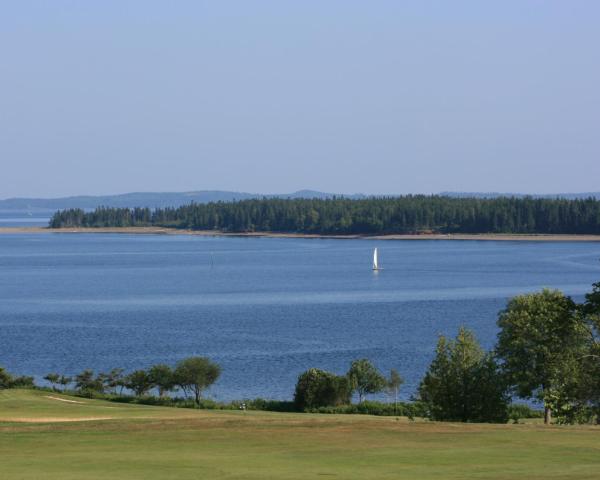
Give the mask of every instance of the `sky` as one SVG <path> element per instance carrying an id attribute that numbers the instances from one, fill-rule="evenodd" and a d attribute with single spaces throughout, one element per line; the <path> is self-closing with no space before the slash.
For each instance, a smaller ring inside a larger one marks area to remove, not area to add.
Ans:
<path id="1" fill-rule="evenodd" d="M 0 198 L 20 196 L 37 197 L 155 191 L 228 190 L 277 194 L 306 188 L 337 193 L 397 194 L 455 191 L 546 193 L 600 191 L 600 2 L 593 0 L 414 1 L 286 0 L 201 1 L 105 0 L 96 2 L 19 0 L 0 2 Z"/>

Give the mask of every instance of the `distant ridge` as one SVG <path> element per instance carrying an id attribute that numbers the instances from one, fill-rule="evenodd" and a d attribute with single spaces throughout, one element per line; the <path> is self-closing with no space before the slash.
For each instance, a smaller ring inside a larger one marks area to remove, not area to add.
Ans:
<path id="1" fill-rule="evenodd" d="M 13 212 L 52 213 L 58 210 L 74 208 L 89 210 L 102 206 L 119 208 L 134 207 L 147 207 L 154 208 L 177 207 L 193 202 L 204 203 L 222 201 L 226 202 L 240 200 L 259 198 L 312 198 L 323 199 L 337 197 L 355 199 L 368 198 L 370 195 L 356 194 L 349 195 L 329 193 L 311 190 L 300 190 L 292 193 L 282 194 L 264 194 L 241 192 L 210 190 L 183 192 L 135 192 L 116 195 L 96 196 L 74 196 L 58 198 L 11 198 L 0 201 L 0 212 Z M 554 198 L 577 199 L 593 197 L 600 200 L 600 192 L 578 193 L 537 194 L 483 192 L 442 192 L 438 195 L 459 198 L 487 198 L 510 197 L 521 198 L 527 196 L 538 198 Z M 397 195 L 377 195 L 392 197 Z"/>
<path id="2" fill-rule="evenodd" d="M 539 198 L 553 198 L 576 199 L 595 198 L 600 199 L 600 192 L 568 193 L 546 194 L 535 194 L 513 193 L 487 192 L 442 192 L 438 195 L 456 198 L 494 198 L 507 197 L 522 198 L 526 197 Z"/>
<path id="3" fill-rule="evenodd" d="M 207 191 L 173 192 L 136 192 L 116 195 L 96 196 L 75 196 L 45 199 L 41 198 L 11 198 L 0 201 L 0 211 L 53 212 L 57 210 L 74 208 L 93 209 L 102 206 L 119 208 L 134 207 L 147 207 L 154 208 L 177 207 L 193 202 L 200 203 L 241 200 L 257 198 L 317 198 L 322 199 L 340 196 L 347 198 L 363 198 L 367 196 L 360 194 L 344 195 L 308 190 L 302 190 L 286 194 L 260 194 L 243 192 L 221 191 Z"/>

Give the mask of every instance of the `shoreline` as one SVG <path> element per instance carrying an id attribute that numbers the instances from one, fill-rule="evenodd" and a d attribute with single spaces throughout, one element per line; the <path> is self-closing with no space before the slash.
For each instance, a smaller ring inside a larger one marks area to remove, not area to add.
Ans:
<path id="1" fill-rule="evenodd" d="M 327 235 L 294 233 L 260 232 L 235 233 L 218 231 L 192 230 L 157 227 L 109 227 L 87 228 L 66 228 L 54 229 L 46 227 L 0 227 L 0 235 L 9 234 L 52 234 L 95 233 L 118 234 L 177 235 L 186 235 L 224 237 L 251 237 L 274 238 L 325 239 L 359 239 L 382 240 L 460 240 L 467 241 L 471 240 L 488 241 L 541 241 L 564 242 L 600 242 L 600 235 L 582 234 L 400 234 L 378 235 Z"/>

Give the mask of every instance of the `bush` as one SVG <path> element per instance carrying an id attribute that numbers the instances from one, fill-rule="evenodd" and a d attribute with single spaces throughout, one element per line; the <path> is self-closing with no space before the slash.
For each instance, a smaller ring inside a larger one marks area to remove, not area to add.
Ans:
<path id="1" fill-rule="evenodd" d="M 9 389 L 12 381 L 12 377 L 4 368 L 0 367 L 0 389 Z"/>
<path id="2" fill-rule="evenodd" d="M 313 368 L 306 371 L 299 376 L 296 387 L 294 397 L 294 403 L 298 410 L 307 410 L 327 406 L 335 406 L 350 403 L 351 388 L 348 380 L 345 376 L 340 376 L 318 369 Z"/>
<path id="3" fill-rule="evenodd" d="M 528 418 L 543 418 L 543 411 L 534 409 L 528 405 L 524 404 L 510 404 L 508 407 L 508 418 L 517 424 L 519 419 Z"/>
<path id="4" fill-rule="evenodd" d="M 337 406 L 327 406 L 306 410 L 311 413 L 336 414 L 360 414 L 382 416 L 404 416 L 409 418 L 422 417 L 426 417 L 427 413 L 427 408 L 422 402 L 398 402 L 396 406 L 392 404 L 373 401 L 363 401 L 363 403 Z"/>
<path id="5" fill-rule="evenodd" d="M 19 377 L 14 377 L 11 383 L 10 388 L 32 388 L 35 386 L 34 382 L 34 378 L 31 376 L 17 376 Z"/>
<path id="6" fill-rule="evenodd" d="M 30 388 L 34 387 L 34 378 L 30 376 L 22 376 L 14 377 L 4 369 L 5 368 L 0 367 L 0 389 L 19 388 Z"/>

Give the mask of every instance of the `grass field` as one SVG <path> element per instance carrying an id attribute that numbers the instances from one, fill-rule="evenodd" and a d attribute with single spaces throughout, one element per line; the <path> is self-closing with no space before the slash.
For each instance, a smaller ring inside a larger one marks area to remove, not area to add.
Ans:
<path id="1" fill-rule="evenodd" d="M 0 479 L 82 479 L 95 478 L 128 479 L 309 479 L 333 478 L 350 479 L 600 479 L 600 427 L 545 427 L 541 425 L 469 425 L 354 415 L 281 414 L 261 412 L 207 411 L 119 404 L 27 390 L 1 390 L 0 395 Z"/>

